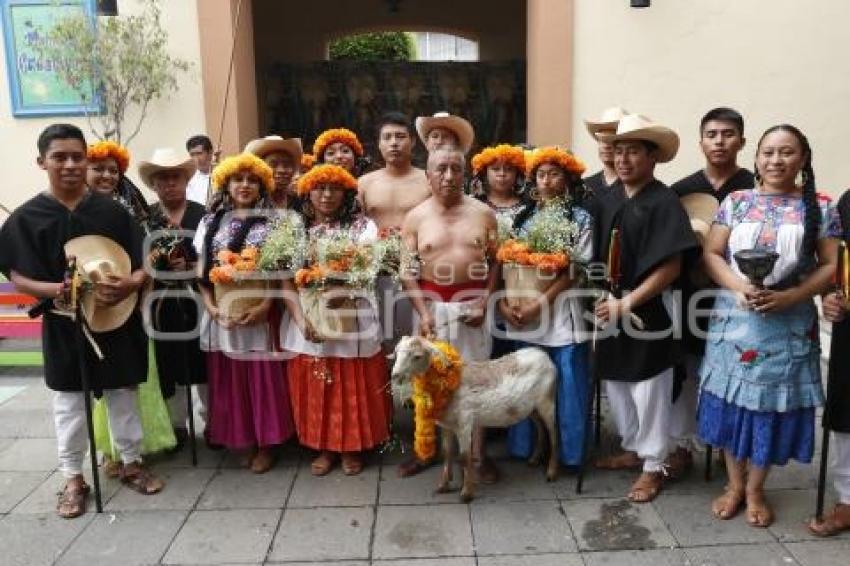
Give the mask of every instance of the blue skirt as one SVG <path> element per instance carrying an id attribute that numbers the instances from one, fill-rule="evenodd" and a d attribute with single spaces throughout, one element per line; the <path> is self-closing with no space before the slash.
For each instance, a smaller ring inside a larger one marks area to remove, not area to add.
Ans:
<path id="1" fill-rule="evenodd" d="M 725 401 L 703 389 L 701 393 L 698 414 L 698 434 L 705 443 L 722 448 L 739 460 L 749 460 L 755 467 L 764 468 L 774 465 L 785 465 L 790 458 L 803 463 L 811 462 L 814 449 L 815 407 L 810 407 L 784 412 L 769 412 L 753 411 Z"/>
<path id="2" fill-rule="evenodd" d="M 582 463 L 586 428 L 586 415 L 590 383 L 589 360 L 589 348 L 587 342 L 557 347 L 548 347 L 538 346 L 547 352 L 558 370 L 556 401 L 556 413 L 559 441 L 559 456 L 562 463 L 568 466 L 578 466 Z M 532 454 L 535 443 L 535 426 L 529 418 L 508 429 L 508 439 L 507 444 L 509 452 L 514 457 L 527 458 Z M 536 345 L 516 342 L 516 348 Z"/>

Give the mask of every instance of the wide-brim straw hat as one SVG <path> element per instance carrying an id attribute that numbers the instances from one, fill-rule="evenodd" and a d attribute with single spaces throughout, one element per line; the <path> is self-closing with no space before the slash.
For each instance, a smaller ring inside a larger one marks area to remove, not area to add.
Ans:
<path id="1" fill-rule="evenodd" d="M 614 143 L 621 141 L 649 141 L 658 146 L 658 162 L 669 162 L 676 156 L 680 143 L 678 134 L 671 129 L 653 121 L 648 117 L 638 114 L 630 114 L 623 117 L 618 123 L 616 133 L 612 134 L 596 133 L 596 139 L 603 142 Z"/>
<path id="2" fill-rule="evenodd" d="M 187 180 L 191 178 L 195 171 L 196 167 L 192 159 L 177 151 L 172 148 L 156 148 L 150 160 L 140 162 L 138 166 L 139 176 L 146 185 L 152 189 L 154 188 L 153 182 L 153 178 L 157 173 L 167 170 L 179 170 L 183 172 Z"/>
<path id="3" fill-rule="evenodd" d="M 296 168 L 300 165 L 303 150 L 302 143 L 300 138 L 285 138 L 275 135 L 271 135 L 262 138 L 251 140 L 245 147 L 243 152 L 247 153 L 251 153 L 263 159 L 268 155 L 272 153 L 279 152 L 284 153 L 292 157 Z"/>
<path id="4" fill-rule="evenodd" d="M 606 108 L 597 120 L 591 120 L 585 119 L 584 122 L 587 129 L 590 134 L 595 137 L 597 133 L 604 132 L 612 133 L 616 132 L 619 121 L 624 117 L 629 114 L 628 110 L 618 106 Z"/>
<path id="5" fill-rule="evenodd" d="M 417 117 L 415 121 L 415 127 L 418 135 L 423 144 L 425 144 L 429 133 L 435 128 L 444 128 L 453 132 L 457 135 L 460 146 L 459 149 L 465 154 L 469 153 L 474 141 L 474 130 L 470 122 L 458 116 L 452 115 L 446 112 L 439 112 L 430 117 L 424 116 Z"/>
<path id="6" fill-rule="evenodd" d="M 691 226 L 701 243 L 704 243 L 719 208 L 719 204 L 717 200 L 714 196 L 704 193 L 693 193 L 681 197 L 680 201 L 686 212 L 691 222 Z"/>
<path id="7" fill-rule="evenodd" d="M 75 256 L 77 269 L 85 279 L 94 283 L 105 278 L 110 274 L 126 278 L 131 272 L 131 264 L 129 256 L 121 246 L 109 238 L 96 235 L 88 235 L 71 239 L 64 246 L 66 257 Z M 107 332 L 119 328 L 128 320 L 136 306 L 138 295 L 134 292 L 114 306 L 100 306 L 96 304 L 94 291 L 82 293 L 81 299 L 87 322 L 93 332 Z"/>

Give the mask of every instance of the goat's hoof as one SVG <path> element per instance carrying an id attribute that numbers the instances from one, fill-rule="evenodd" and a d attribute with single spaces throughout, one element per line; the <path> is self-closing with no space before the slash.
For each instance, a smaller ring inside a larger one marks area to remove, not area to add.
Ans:
<path id="1" fill-rule="evenodd" d="M 463 503 L 468 503 L 472 502 L 474 498 L 474 494 L 473 493 L 461 491 L 460 496 L 460 501 Z"/>

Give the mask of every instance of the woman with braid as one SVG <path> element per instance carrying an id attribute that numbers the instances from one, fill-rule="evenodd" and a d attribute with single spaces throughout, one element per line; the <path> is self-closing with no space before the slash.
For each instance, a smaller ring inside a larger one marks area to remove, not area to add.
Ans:
<path id="1" fill-rule="evenodd" d="M 816 194 L 811 148 L 805 136 L 794 126 L 782 125 L 769 128 L 758 142 L 756 154 L 756 188 L 732 193 L 722 202 L 704 248 L 705 269 L 721 288 L 710 319 L 705 357 L 700 371 L 701 391 L 698 419 L 699 434 L 706 443 L 723 448 L 729 480 L 724 493 L 712 503 L 712 513 L 720 519 L 730 519 L 746 504 L 746 522 L 755 527 L 768 527 L 773 521 L 773 514 L 762 489 L 771 466 L 786 464 L 789 459 L 810 463 L 814 448 L 815 409 L 823 403 L 818 338 L 818 319 L 813 297 L 827 290 L 834 273 L 840 225 L 836 210 L 828 198 Z M 736 252 L 754 248 L 777 252 L 778 260 L 760 289 L 748 281 L 733 258 Z M 802 187 L 796 183 L 801 173 Z"/>
<path id="2" fill-rule="evenodd" d="M 272 447 L 283 443 L 294 433 L 283 361 L 267 356 L 269 341 L 268 313 L 272 300 L 271 294 L 236 317 L 231 317 L 217 304 L 210 274 L 216 260 L 229 252 L 239 254 L 247 247 L 260 248 L 268 236 L 272 203 L 270 192 L 274 190 L 273 172 L 266 163 L 252 154 L 242 154 L 225 159 L 213 171 L 211 181 L 216 192 L 210 206 L 211 212 L 201 221 L 193 242 L 201 262 L 201 291 L 206 308 L 201 325 L 201 348 L 206 351 L 209 398 L 209 416 L 207 432 L 209 442 L 245 452 L 242 463 L 256 473 L 264 473 L 273 466 Z"/>

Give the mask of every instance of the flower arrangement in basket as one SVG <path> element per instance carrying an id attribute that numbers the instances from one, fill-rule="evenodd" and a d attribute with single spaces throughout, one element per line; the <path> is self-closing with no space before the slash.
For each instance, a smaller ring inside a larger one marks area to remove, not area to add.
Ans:
<path id="1" fill-rule="evenodd" d="M 295 284 L 299 291 L 301 305 L 305 316 L 319 336 L 325 339 L 341 338 L 356 332 L 357 312 L 356 298 L 366 292 L 374 291 L 375 282 L 382 265 L 382 257 L 386 249 L 380 242 L 365 244 L 355 244 L 347 234 L 332 234 L 318 237 L 309 250 L 308 265 L 295 273 Z"/>
<path id="2" fill-rule="evenodd" d="M 294 271 L 303 265 L 307 247 L 306 236 L 303 223 L 297 214 L 291 213 L 280 217 L 274 220 L 270 227 L 269 235 L 264 242 L 261 250 L 258 265 L 259 271 L 268 272 Z"/>
<path id="3" fill-rule="evenodd" d="M 521 230 L 517 236 L 502 243 L 497 252 L 497 258 L 502 264 L 506 290 L 506 300 L 511 307 L 522 307 L 537 299 L 540 293 L 546 290 L 558 274 L 569 266 L 579 229 L 577 224 L 570 216 L 564 200 L 558 199 L 547 204 L 535 214 L 527 228 Z"/>
<path id="4" fill-rule="evenodd" d="M 260 249 L 254 246 L 247 246 L 239 253 L 226 249 L 220 250 L 215 258 L 215 264 L 209 272 L 209 280 L 213 284 L 216 304 L 227 319 L 234 320 L 240 318 L 263 301 L 266 282 L 258 273 L 257 263 L 260 255 Z"/>
<path id="5" fill-rule="evenodd" d="M 394 227 L 384 228 L 379 230 L 379 238 L 377 242 L 373 244 L 376 257 L 379 258 L 380 264 L 379 274 L 384 275 L 389 275 L 393 277 L 397 277 L 400 271 L 403 242 L 400 228 Z"/>

